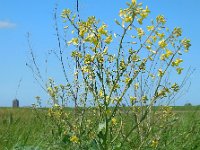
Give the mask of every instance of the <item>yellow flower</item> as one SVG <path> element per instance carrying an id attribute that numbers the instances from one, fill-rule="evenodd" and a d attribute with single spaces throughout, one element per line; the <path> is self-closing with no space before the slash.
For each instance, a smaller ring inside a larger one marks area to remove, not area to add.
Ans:
<path id="1" fill-rule="evenodd" d="M 99 94 L 100 97 L 103 97 L 104 94 L 102 89 L 100 89 Z"/>
<path id="2" fill-rule="evenodd" d="M 48 112 L 48 116 L 50 116 L 51 117 L 53 113 L 52 109 L 49 109 Z"/>
<path id="3" fill-rule="evenodd" d="M 158 72 L 158 76 L 161 77 L 164 75 L 164 71 L 163 73 L 162 69 L 159 69 Z"/>
<path id="4" fill-rule="evenodd" d="M 165 16 L 159 15 L 159 17 L 158 15 L 156 19 L 158 23 L 160 23 L 165 24 L 166 22 L 165 18 L 163 17 Z"/>
<path id="5" fill-rule="evenodd" d="M 73 46 L 74 45 L 78 45 L 78 38 L 73 38 L 72 41 Z"/>
<path id="6" fill-rule="evenodd" d="M 83 29 L 81 29 L 79 33 L 80 36 L 83 37 L 85 33 L 85 30 Z"/>
<path id="7" fill-rule="evenodd" d="M 122 61 L 121 59 L 120 64 L 120 70 L 122 70 L 126 69 L 126 65 L 123 59 Z"/>
<path id="8" fill-rule="evenodd" d="M 120 8 L 119 15 L 121 18 L 125 13 L 125 11 L 121 9 Z"/>
<path id="9" fill-rule="evenodd" d="M 91 41 L 94 45 L 97 45 L 98 43 L 98 38 L 96 36 L 92 36 Z"/>
<path id="10" fill-rule="evenodd" d="M 148 15 L 148 12 L 145 11 L 147 10 L 142 10 L 142 13 L 141 11 L 140 16 L 143 18 L 141 19 L 145 19 Z"/>
<path id="11" fill-rule="evenodd" d="M 147 5 L 145 11 L 145 12 L 150 13 L 151 12 L 148 7 Z"/>
<path id="12" fill-rule="evenodd" d="M 84 63 L 87 64 L 89 64 L 94 61 L 94 59 L 90 54 L 86 54 L 84 59 Z"/>
<path id="13" fill-rule="evenodd" d="M 72 51 L 71 56 L 73 57 L 77 57 L 82 58 L 82 54 L 80 52 L 76 51 Z"/>
<path id="14" fill-rule="evenodd" d="M 166 44 L 165 40 L 162 40 L 158 42 L 158 43 L 161 48 L 165 48 L 167 46 L 167 42 Z"/>
<path id="15" fill-rule="evenodd" d="M 158 39 L 157 38 L 156 36 L 151 36 L 151 37 L 154 42 Z"/>
<path id="16" fill-rule="evenodd" d="M 110 44 L 112 41 L 112 35 L 110 35 L 106 37 L 105 42 L 105 43 Z"/>
<path id="17" fill-rule="evenodd" d="M 164 60 L 170 57 L 173 53 L 173 52 L 167 49 L 165 54 L 162 54 L 160 57 L 161 60 Z"/>
<path id="18" fill-rule="evenodd" d="M 64 135 L 68 135 L 66 134 L 69 132 L 65 131 L 63 133 Z"/>
<path id="19" fill-rule="evenodd" d="M 137 33 L 140 38 L 145 34 L 142 28 L 137 28 Z"/>
<path id="20" fill-rule="evenodd" d="M 179 85 L 176 83 L 174 83 L 171 87 L 171 89 L 175 91 L 176 93 L 179 89 Z"/>
<path id="21" fill-rule="evenodd" d="M 104 29 L 107 27 L 104 23 L 98 30 L 99 33 L 102 34 L 107 35 L 107 31 Z"/>
<path id="22" fill-rule="evenodd" d="M 165 54 L 162 54 L 160 57 L 161 60 L 165 60 L 166 56 L 165 58 Z"/>
<path id="23" fill-rule="evenodd" d="M 158 141 L 159 140 L 156 139 L 152 140 L 152 142 L 151 146 L 155 148 L 158 146 Z"/>
<path id="24" fill-rule="evenodd" d="M 83 66 L 81 70 L 82 70 L 83 73 L 89 73 L 90 72 L 90 68 L 87 66 Z"/>
<path id="25" fill-rule="evenodd" d="M 140 18 L 138 19 L 137 20 L 140 25 L 144 24 L 143 23 L 143 18 Z"/>
<path id="26" fill-rule="evenodd" d="M 74 135 L 70 137 L 70 141 L 74 143 L 78 143 L 79 139 L 77 136 Z"/>
<path id="27" fill-rule="evenodd" d="M 173 33 L 176 37 L 178 37 L 182 35 L 182 29 L 180 28 L 174 28 Z"/>
<path id="28" fill-rule="evenodd" d="M 146 42 L 151 45 L 153 45 L 152 41 L 151 41 L 149 38 Z"/>
<path id="29" fill-rule="evenodd" d="M 167 58 L 173 54 L 173 52 L 167 49 L 166 52 L 165 57 Z"/>
<path id="30" fill-rule="evenodd" d="M 54 107 L 61 107 L 56 103 L 55 102 Z"/>
<path id="31" fill-rule="evenodd" d="M 166 92 L 164 90 L 160 90 L 157 92 L 157 96 L 160 97 L 165 97 L 166 96 Z"/>
<path id="32" fill-rule="evenodd" d="M 161 39 L 166 35 L 163 33 L 157 33 L 157 36 Z"/>
<path id="33" fill-rule="evenodd" d="M 134 89 L 137 90 L 139 87 L 139 83 L 135 83 L 134 85 Z"/>
<path id="34" fill-rule="evenodd" d="M 112 118 L 111 121 L 112 125 L 116 125 L 117 124 L 117 120 L 114 118 Z"/>
<path id="35" fill-rule="evenodd" d="M 145 94 L 143 97 L 142 95 L 142 99 L 145 103 L 148 99 L 146 95 Z"/>
<path id="36" fill-rule="evenodd" d="M 83 40 L 86 42 L 90 42 L 94 44 L 95 45 L 99 44 L 98 43 L 98 39 L 99 40 L 98 38 L 100 37 L 95 36 L 95 34 L 91 33 L 93 34 L 88 34 L 88 36 Z"/>
<path id="37" fill-rule="evenodd" d="M 151 50 L 151 46 L 147 46 L 145 47 L 149 50 Z"/>
<path id="38" fill-rule="evenodd" d="M 56 94 L 54 90 L 50 87 L 48 87 L 47 90 L 49 94 L 51 97 L 55 97 L 55 93 Z"/>
<path id="39" fill-rule="evenodd" d="M 98 54 L 97 57 L 97 59 L 99 63 L 103 63 L 104 62 L 104 58 L 102 54 Z"/>
<path id="40" fill-rule="evenodd" d="M 137 1 L 136 0 L 132 0 L 132 4 L 135 5 L 136 5 Z"/>
<path id="41" fill-rule="evenodd" d="M 133 56 L 132 54 L 132 58 L 131 56 L 132 61 L 136 62 L 140 61 L 140 59 L 138 55 L 134 54 Z"/>
<path id="42" fill-rule="evenodd" d="M 111 114 L 111 110 L 106 110 L 106 114 L 109 115 Z"/>
<path id="43" fill-rule="evenodd" d="M 131 79 L 128 77 L 126 78 L 125 79 L 125 83 L 128 84 L 129 83 Z"/>
<path id="44" fill-rule="evenodd" d="M 64 9 L 62 12 L 61 17 L 63 18 L 67 18 L 67 15 L 68 17 L 71 13 L 72 12 L 68 9 Z"/>
<path id="45" fill-rule="evenodd" d="M 117 84 L 113 85 L 113 90 L 116 90 L 120 87 L 119 84 L 115 83 Z"/>
<path id="46" fill-rule="evenodd" d="M 172 66 L 179 66 L 179 64 L 183 62 L 183 60 L 178 58 L 176 60 L 172 62 Z"/>
<path id="47" fill-rule="evenodd" d="M 126 16 L 124 19 L 125 22 L 132 22 L 133 18 L 130 16 Z"/>
<path id="48" fill-rule="evenodd" d="M 78 45 L 78 38 L 72 38 L 71 41 L 70 41 L 67 43 L 68 45 L 73 44 L 74 45 Z"/>
<path id="49" fill-rule="evenodd" d="M 189 48 L 191 45 L 190 40 L 188 39 L 183 39 L 181 42 L 183 45 L 185 49 L 185 52 L 188 52 Z"/>
<path id="50" fill-rule="evenodd" d="M 177 68 L 176 70 L 178 74 L 181 74 L 183 69 L 184 68 Z"/>
<path id="51" fill-rule="evenodd" d="M 130 96 L 130 102 L 135 102 L 137 99 L 137 97 L 134 97 Z"/>
<path id="52" fill-rule="evenodd" d="M 150 31 L 154 30 L 154 26 L 147 26 L 147 30 Z"/>

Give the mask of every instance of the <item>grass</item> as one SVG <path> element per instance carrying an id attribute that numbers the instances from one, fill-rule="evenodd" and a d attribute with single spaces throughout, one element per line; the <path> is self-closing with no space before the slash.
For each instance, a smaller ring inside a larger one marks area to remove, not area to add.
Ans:
<path id="1" fill-rule="evenodd" d="M 0 108 L 0 150 L 20 149 L 37 149 L 37 147 L 41 149 L 53 140 L 50 134 L 51 131 L 49 127 L 49 122 L 43 113 L 47 114 L 46 113 L 46 109 L 39 109 L 37 112 L 37 116 L 35 111 L 31 108 Z M 198 141 L 200 141 L 200 118 L 199 120 L 200 112 L 200 107 L 194 106 L 176 106 L 172 108 L 178 113 L 179 119 L 174 128 L 166 138 L 172 138 L 171 145 L 177 149 L 180 149 L 179 145 L 183 146 L 187 149 L 200 149 Z M 174 139 L 169 136 L 172 136 L 177 133 L 182 133 L 185 139 L 179 138 L 181 139 Z M 72 111 L 70 110 L 66 109 L 66 111 Z M 173 142 L 173 140 L 176 141 L 177 142 Z"/>
<path id="2" fill-rule="evenodd" d="M 28 146 L 30 145 L 34 147 L 38 146 L 40 142 L 45 129 L 42 120 L 41 122 L 39 118 L 36 118 L 34 114 L 32 109 L 28 108 L 18 108 L 14 109 L 10 108 L 1 108 L 0 111 L 0 148 L 1 150 L 8 149 L 14 149 L 14 147 L 19 147 Z"/>

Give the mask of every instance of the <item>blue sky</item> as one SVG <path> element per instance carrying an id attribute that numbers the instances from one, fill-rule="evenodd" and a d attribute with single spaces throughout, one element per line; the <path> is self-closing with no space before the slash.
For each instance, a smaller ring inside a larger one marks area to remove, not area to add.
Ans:
<path id="1" fill-rule="evenodd" d="M 68 8 L 75 9 L 75 3 L 71 0 L 62 0 L 58 1 L 42 0 L 43 1 L 36 0 L 32 1 L 22 0 L 17 1 L 9 0 L 0 0 L 0 78 L 0 106 L 11 106 L 11 102 L 15 97 L 18 83 L 21 77 L 22 79 L 21 86 L 20 86 L 17 97 L 19 99 L 22 106 L 28 106 L 35 102 L 34 96 L 40 95 L 43 99 L 47 99 L 47 97 L 34 80 L 30 71 L 25 65 L 29 60 L 28 45 L 26 36 L 27 32 L 31 32 L 31 42 L 37 58 L 41 64 L 49 50 L 57 48 L 54 26 L 53 11 L 57 2 L 59 5 L 59 14 L 63 8 Z M 196 69 L 190 80 L 192 84 L 187 94 L 177 101 L 176 105 L 182 105 L 189 101 L 193 104 L 200 104 L 200 63 L 199 59 L 200 53 L 199 47 L 200 23 L 199 16 L 200 0 L 144 0 L 142 2 L 150 7 L 151 13 L 150 18 L 154 18 L 157 14 L 162 14 L 166 17 L 168 22 L 167 25 L 171 28 L 178 26 L 182 27 L 184 36 L 189 37 L 191 40 L 192 46 L 190 51 L 187 56 L 184 56 L 184 65 L 186 68 L 190 66 Z M 112 27 L 115 24 L 113 20 L 117 17 L 119 9 L 125 7 L 125 1 L 119 0 L 120 1 L 112 0 L 101 0 L 97 1 L 91 0 L 80 0 L 80 7 L 81 17 L 85 17 L 90 15 L 94 15 L 99 18 Z M 50 59 L 53 61 L 48 64 L 58 69 L 56 71 L 50 70 L 54 73 L 52 75 L 60 79 L 59 65 L 54 63 L 54 59 Z M 44 65 L 42 65 L 42 69 L 44 70 Z"/>

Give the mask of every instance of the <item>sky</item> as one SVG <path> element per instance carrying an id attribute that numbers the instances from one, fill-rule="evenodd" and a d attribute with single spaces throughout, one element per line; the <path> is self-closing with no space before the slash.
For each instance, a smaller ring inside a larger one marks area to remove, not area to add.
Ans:
<path id="1" fill-rule="evenodd" d="M 34 0 L 30 1 L 24 0 L 0 0 L 0 107 L 2 106 L 6 107 L 11 106 L 13 98 L 19 98 L 21 106 L 29 106 L 35 102 L 35 96 L 41 96 L 43 100 L 47 100 L 48 96 L 42 90 L 34 79 L 30 70 L 26 65 L 30 58 L 27 37 L 27 33 L 30 33 L 31 44 L 37 60 L 41 67 L 41 70 L 45 70 L 44 59 L 47 57 L 48 51 L 57 48 L 57 44 L 54 25 L 55 22 L 53 18 L 55 6 L 58 4 L 58 14 L 61 14 L 62 9 L 67 8 L 76 9 L 75 0 L 54 0 Z M 200 52 L 199 48 L 200 22 L 199 16 L 200 0 L 139 0 L 145 4 L 143 5 L 148 5 L 151 11 L 150 19 L 154 18 L 159 14 L 164 15 L 167 19 L 167 24 L 171 29 L 177 26 L 183 28 L 183 35 L 191 39 L 192 46 L 190 52 L 184 56 L 184 67 L 187 68 L 192 67 L 195 71 L 190 78 L 191 85 L 188 92 L 176 102 L 176 105 L 183 105 L 189 102 L 195 105 L 200 105 L 200 60 L 199 62 Z M 82 18 L 92 15 L 102 20 L 111 27 L 114 26 L 114 20 L 117 16 L 120 8 L 125 8 L 125 0 L 101 0 L 97 1 L 91 0 L 80 0 L 80 13 Z M 62 78 L 60 66 L 54 62 L 55 60 L 51 57 L 49 64 L 49 74 L 58 78 Z M 21 79 L 20 87 L 18 89 L 18 84 Z M 42 102 L 45 106 L 46 101 Z"/>

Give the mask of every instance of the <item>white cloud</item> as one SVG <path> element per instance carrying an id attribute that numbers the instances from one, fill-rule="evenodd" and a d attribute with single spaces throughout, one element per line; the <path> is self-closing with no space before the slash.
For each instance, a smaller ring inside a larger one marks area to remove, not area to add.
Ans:
<path id="1" fill-rule="evenodd" d="M 0 19 L 0 29 L 13 28 L 17 25 L 13 23 L 8 21 L 1 21 Z"/>

